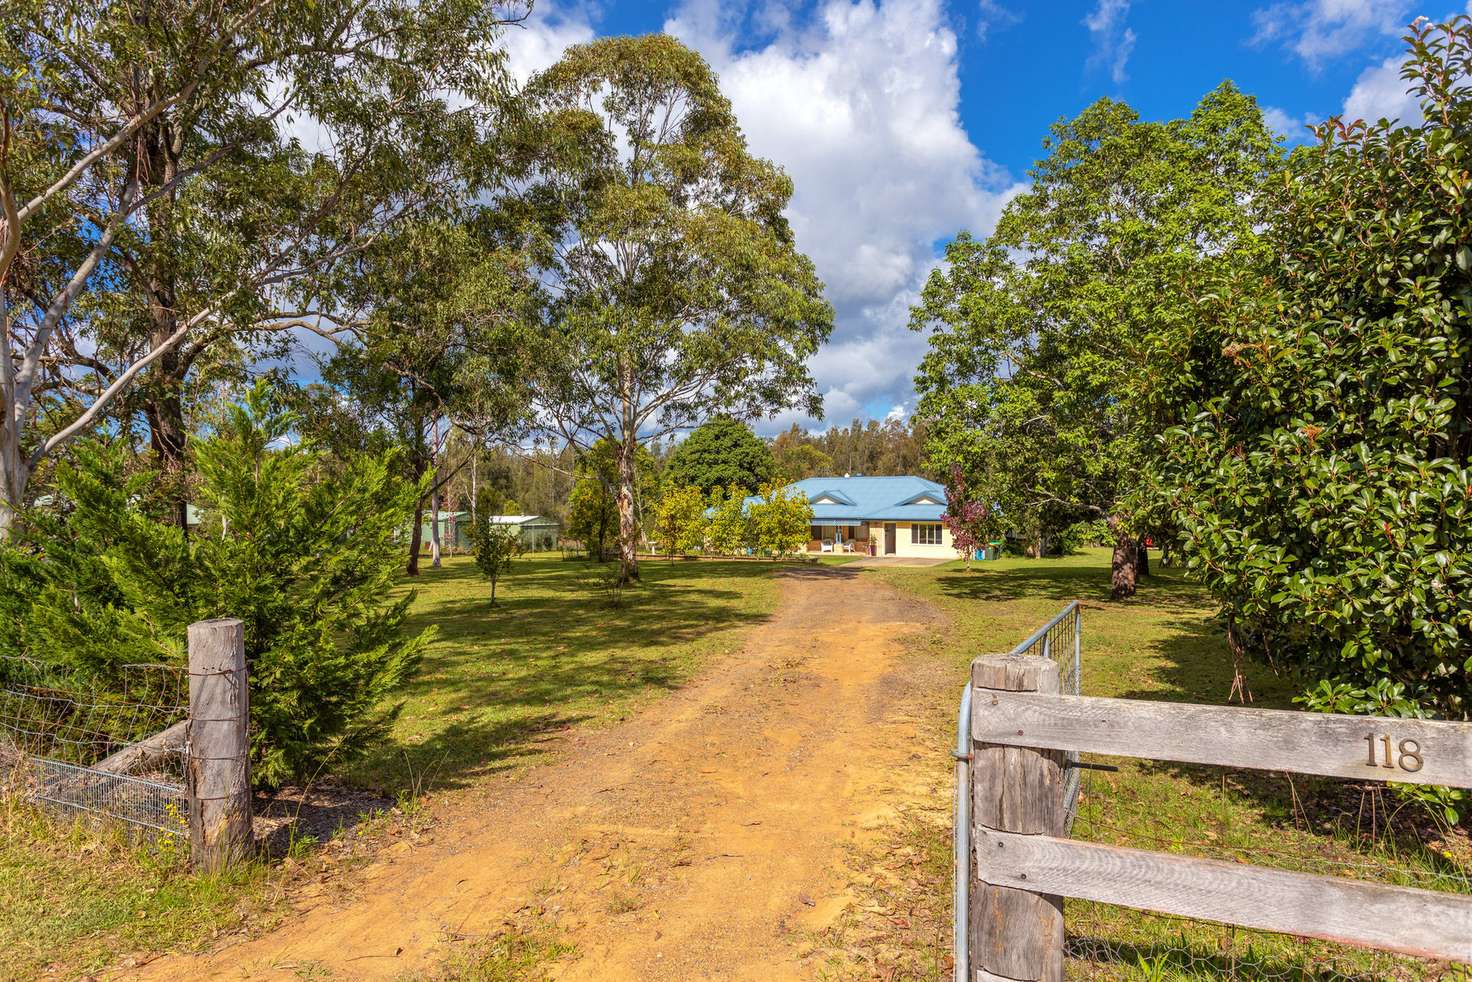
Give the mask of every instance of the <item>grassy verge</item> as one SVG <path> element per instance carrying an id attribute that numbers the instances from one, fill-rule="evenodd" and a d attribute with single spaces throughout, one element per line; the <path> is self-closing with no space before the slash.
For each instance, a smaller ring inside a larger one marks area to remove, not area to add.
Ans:
<path id="1" fill-rule="evenodd" d="M 610 595 L 611 567 L 543 553 L 517 559 L 498 585 L 496 606 L 489 605 L 489 586 L 468 557 L 449 558 L 440 569 L 426 569 L 413 586 L 418 594 L 408 626 L 415 630 L 434 626 L 438 633 L 416 677 L 403 692 L 404 706 L 389 741 L 349 770 L 351 781 L 390 790 L 454 788 L 538 757 L 551 736 L 571 726 L 606 723 L 625 717 L 639 700 L 679 686 L 709 659 L 734 649 L 749 628 L 775 609 L 777 594 L 770 563 L 647 559 L 640 563 L 642 583 Z"/>
<path id="2" fill-rule="evenodd" d="M 1119 767 L 1118 772 L 1085 771 L 1075 837 L 1121 845 L 1457 892 L 1471 892 L 1472 851 L 1465 830 L 1438 828 L 1418 809 L 1376 789 L 1341 781 L 1095 757 L 1094 761 Z M 1208 595 L 1174 570 L 1157 570 L 1131 602 L 1108 600 L 1107 552 L 1094 550 L 1059 560 L 1008 559 L 972 567 L 888 568 L 867 571 L 935 604 L 951 617 L 945 636 L 928 639 L 956 664 L 956 689 L 964 682 L 964 667 L 975 654 L 1007 651 L 1073 598 L 1084 602 L 1083 691 L 1089 695 L 1223 704 L 1231 691 L 1232 662 Z M 1276 936 L 1133 912 L 1120 907 L 1068 901 L 1071 944 L 1070 976 L 1092 978 L 1204 979 L 1211 978 L 1438 978 L 1442 968 Z M 1256 706 L 1289 709 L 1299 687 L 1259 664 L 1246 667 Z M 932 855 L 948 846 L 949 822 L 911 822 L 896 833 L 902 846 Z M 949 946 L 949 929 L 922 918 L 912 933 L 913 944 Z M 936 741 L 954 741 L 954 708 L 945 704 L 936 715 Z M 924 885 L 944 897 L 948 869 Z M 902 894 L 889 902 L 916 905 Z"/>
<path id="3" fill-rule="evenodd" d="M 247 864 L 221 876 L 195 876 L 185 870 L 182 839 L 166 836 L 157 843 L 137 839 L 116 828 L 100 829 L 79 822 L 68 825 L 33 808 L 10 800 L 0 804 L 0 976 L 7 980 L 31 979 L 47 973 L 70 979 L 104 967 L 129 951 L 197 943 L 262 912 L 267 905 L 267 870 L 262 863 Z"/>
<path id="4" fill-rule="evenodd" d="M 535 760 L 555 732 L 579 725 L 598 725 L 626 716 L 640 701 L 681 684 L 704 663 L 739 644 L 744 632 L 774 609 L 778 596 L 771 562 L 644 562 L 642 585 L 625 589 L 611 608 L 604 567 L 545 554 L 520 559 L 500 583 L 496 607 L 489 605 L 489 587 L 468 559 L 454 557 L 416 580 L 410 627 L 439 629 L 418 675 L 404 691 L 402 712 L 388 741 L 338 775 L 352 784 L 380 788 L 403 805 L 355 824 L 313 850 L 275 863 L 253 862 L 217 878 L 190 874 L 176 845 L 142 842 L 116 830 L 72 825 L 31 808 L 0 800 L 0 979 L 73 978 L 156 951 L 204 946 L 227 932 L 249 932 L 279 914 L 290 891 L 313 880 L 311 890 L 332 889 L 382 843 L 394 840 L 418 821 L 417 792 L 465 786 L 506 768 Z M 560 947 L 554 939 L 511 932 L 445 969 L 454 977 L 489 979 L 535 977 L 529 968 Z"/>

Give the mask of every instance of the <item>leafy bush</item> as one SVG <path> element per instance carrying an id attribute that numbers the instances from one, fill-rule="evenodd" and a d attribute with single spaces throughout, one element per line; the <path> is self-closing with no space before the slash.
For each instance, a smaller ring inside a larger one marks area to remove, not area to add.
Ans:
<path id="1" fill-rule="evenodd" d="M 1403 76 L 1420 96 L 1425 122 L 1414 126 L 1331 120 L 1319 128 L 1319 144 L 1299 150 L 1275 190 L 1265 257 L 1222 279 L 1173 349 L 1162 351 L 1161 371 L 1171 377 L 1185 424 L 1167 433 L 1161 497 L 1179 520 L 1187 561 L 1223 602 L 1235 647 L 1261 653 L 1325 684 L 1304 700 L 1314 708 L 1467 718 L 1472 680 L 1472 482 L 1472 210 L 1467 207 L 1472 165 L 1472 23 L 1459 17 L 1439 27 L 1416 26 Z"/>
<path id="2" fill-rule="evenodd" d="M 709 524 L 705 516 L 706 506 L 705 496 L 698 486 L 673 486 L 665 489 L 655 507 L 650 532 L 651 539 L 657 550 L 671 557 L 698 549 L 704 545 Z"/>
<path id="3" fill-rule="evenodd" d="M 777 558 L 798 552 L 804 549 L 809 539 L 814 510 L 803 493 L 789 494 L 785 488 L 768 484 L 761 489 L 760 499 L 751 503 L 747 510 L 753 537 L 757 548 Z"/>
<path id="4" fill-rule="evenodd" d="M 250 675 L 253 778 L 267 787 L 315 773 L 329 758 L 340 763 L 383 735 L 399 710 L 387 701 L 413 672 L 431 632 L 405 637 L 402 624 L 413 594 L 395 594 L 400 534 L 409 521 L 418 489 L 397 477 L 392 455 L 358 456 L 331 463 L 307 445 L 291 443 L 292 417 L 275 409 L 265 388 L 229 411 L 217 434 L 196 444 L 203 525 L 192 535 L 148 512 L 142 490 L 153 477 L 146 473 L 125 477 L 125 449 L 104 443 L 84 444 L 56 473 L 57 499 L 49 511 L 28 516 L 15 542 L 0 551 L 0 576 L 28 587 L 23 599 L 9 597 L 0 645 L 104 681 L 127 662 L 186 663 L 185 627 L 199 619 L 228 616 L 242 619 Z"/>
<path id="5" fill-rule="evenodd" d="M 476 564 L 481 573 L 490 582 L 490 605 L 494 606 L 496 602 L 496 591 L 499 580 L 509 567 L 511 562 L 524 551 L 521 527 L 507 523 L 491 523 L 489 510 L 481 509 L 472 523 L 470 536 Z"/>
<path id="6" fill-rule="evenodd" d="M 745 493 L 740 487 L 732 486 L 724 490 L 718 487 L 711 492 L 710 503 L 711 516 L 709 524 L 708 543 L 710 550 L 721 555 L 737 555 L 745 552 L 754 545 L 750 520 L 744 508 Z"/>
<path id="7" fill-rule="evenodd" d="M 969 569 L 976 550 L 985 546 L 995 536 L 1000 534 L 999 518 L 990 504 L 975 496 L 969 487 L 963 469 L 953 463 L 946 484 L 947 508 L 940 519 L 951 535 L 954 547 Z"/>

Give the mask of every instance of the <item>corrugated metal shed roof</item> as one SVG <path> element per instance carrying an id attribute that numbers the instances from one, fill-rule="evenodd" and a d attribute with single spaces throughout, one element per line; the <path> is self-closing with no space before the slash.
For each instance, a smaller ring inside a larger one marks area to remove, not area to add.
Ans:
<path id="1" fill-rule="evenodd" d="M 536 515 L 494 515 L 489 517 L 489 521 L 493 524 L 506 524 L 548 526 L 561 524 L 555 520 Z M 450 512 L 442 511 L 438 513 L 439 521 L 446 522 L 452 519 L 459 521 L 468 521 L 471 514 L 467 511 Z M 432 516 L 429 512 L 425 512 L 424 521 L 429 522 Z"/>

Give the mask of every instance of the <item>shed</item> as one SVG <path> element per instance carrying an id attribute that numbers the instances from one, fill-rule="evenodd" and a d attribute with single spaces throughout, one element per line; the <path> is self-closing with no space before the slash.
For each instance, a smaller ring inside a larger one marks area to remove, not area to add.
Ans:
<path id="1" fill-rule="evenodd" d="M 489 518 L 491 523 L 515 525 L 521 529 L 523 548 L 529 551 L 543 551 L 556 548 L 561 526 L 556 520 L 536 515 L 494 515 Z M 469 553 L 472 549 L 471 534 L 473 519 L 469 511 L 449 512 L 443 511 L 438 513 L 441 537 L 441 548 L 448 553 Z M 421 539 L 426 548 L 431 540 L 431 516 L 426 512 L 423 523 Z"/>

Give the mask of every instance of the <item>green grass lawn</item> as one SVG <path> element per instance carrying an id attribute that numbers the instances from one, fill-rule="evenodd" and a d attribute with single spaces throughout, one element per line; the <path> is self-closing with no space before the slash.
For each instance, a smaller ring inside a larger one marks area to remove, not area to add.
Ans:
<path id="1" fill-rule="evenodd" d="M 165 836 L 156 841 L 140 839 L 115 826 L 101 827 L 66 821 L 11 799 L 0 800 L 0 980 L 17 980 L 41 977 L 75 978 L 112 964 L 129 952 L 198 944 L 267 911 L 271 872 L 263 863 L 248 863 L 216 876 L 186 874 L 187 840 Z"/>
<path id="2" fill-rule="evenodd" d="M 642 585 L 624 590 L 619 607 L 610 607 L 604 567 L 542 553 L 519 559 L 500 584 L 496 607 L 489 605 L 489 587 L 466 558 L 451 558 L 404 588 L 417 590 L 410 627 L 438 629 L 418 675 L 403 693 L 403 709 L 389 740 L 338 776 L 394 794 L 459 787 L 536 758 L 549 735 L 566 727 L 607 723 L 625 715 L 640 701 L 679 685 L 705 662 L 738 644 L 744 632 L 775 609 L 774 564 L 762 562 L 645 561 Z M 131 953 L 207 945 L 216 935 L 279 916 L 284 888 L 318 860 L 312 853 L 275 863 L 249 863 L 220 878 L 188 874 L 177 839 L 144 845 L 119 831 L 67 823 L 5 798 L 0 801 L 0 979 L 30 979 L 46 973 L 69 979 L 112 965 Z M 359 862 L 393 816 L 381 816 L 346 833 L 328 847 L 336 871 Z M 485 952 L 486 965 L 506 963 L 512 979 L 517 952 Z M 483 966 L 469 975 L 503 978 Z"/>
<path id="3" fill-rule="evenodd" d="M 411 587 L 418 593 L 408 625 L 412 631 L 432 627 L 438 631 L 417 675 L 404 691 L 404 707 L 388 742 L 348 770 L 351 781 L 388 790 L 453 788 L 537 756 L 549 735 L 573 725 L 604 723 L 624 717 L 636 701 L 681 685 L 705 660 L 728 651 L 776 607 L 777 591 L 771 562 L 643 559 L 640 584 L 624 589 L 615 607 L 606 586 L 614 568 L 543 552 L 517 559 L 498 585 L 496 606 L 489 605 L 489 586 L 468 557 L 447 558 L 439 570 L 426 567 Z"/>
<path id="4" fill-rule="evenodd" d="M 1472 858 L 1464 830 L 1437 829 L 1415 805 L 1347 782 L 1108 758 L 1085 758 L 1119 767 L 1117 772 L 1086 771 L 1075 837 L 1121 845 L 1468 893 Z M 1107 550 L 1093 550 L 1056 560 L 1006 559 L 965 569 L 958 563 L 929 568 L 886 568 L 867 571 L 934 603 L 951 616 L 943 638 L 931 639 L 956 661 L 956 690 L 965 680 L 965 666 L 976 654 L 1005 653 L 1074 598 L 1083 602 L 1083 693 L 1089 695 L 1225 704 L 1233 675 L 1231 657 L 1208 595 L 1178 571 L 1157 569 L 1130 602 L 1108 600 Z M 1079 901 L 1068 901 L 1067 914 L 1074 952 L 1070 975 L 1102 978 L 1336 978 L 1331 964 L 1353 977 L 1436 978 L 1439 971 L 1398 959 Z M 1257 664 L 1246 667 L 1256 706 L 1291 709 L 1301 686 Z M 954 740 L 954 715 L 939 721 L 937 739 Z M 911 831 L 923 846 L 949 828 Z"/>

